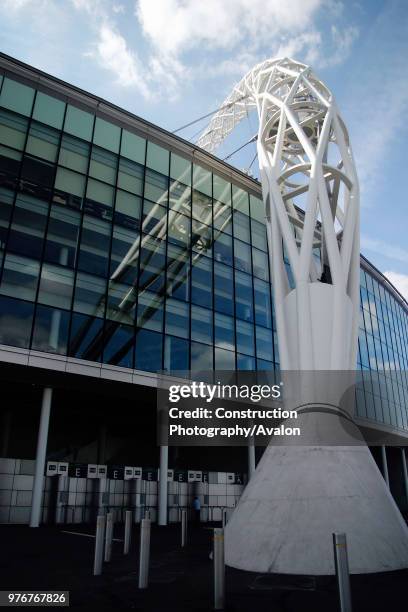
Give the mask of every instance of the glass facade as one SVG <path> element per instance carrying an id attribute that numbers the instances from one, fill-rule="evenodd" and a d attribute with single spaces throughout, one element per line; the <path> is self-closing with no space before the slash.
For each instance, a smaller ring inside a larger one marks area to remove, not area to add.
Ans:
<path id="1" fill-rule="evenodd" d="M 5 76 L 0 89 L 0 343 L 147 371 L 221 369 L 272 369 L 279 367 L 262 200 L 223 177 L 157 144 L 90 112 Z M 358 400 L 359 415 L 407 429 L 407 311 L 384 286 L 362 270 L 361 321 L 358 367 L 370 371 L 374 381 L 377 370 L 400 372 L 400 382 L 386 398 L 377 395 L 375 383 Z"/>

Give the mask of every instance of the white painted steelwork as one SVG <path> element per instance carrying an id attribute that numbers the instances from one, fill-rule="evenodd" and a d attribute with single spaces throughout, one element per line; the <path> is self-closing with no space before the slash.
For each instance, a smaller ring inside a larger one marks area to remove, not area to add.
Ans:
<path id="1" fill-rule="evenodd" d="M 280 361 L 282 370 L 346 370 L 355 368 L 357 344 L 359 295 L 359 186 L 348 135 L 332 94 L 307 65 L 286 58 L 265 61 L 249 72 L 233 90 L 198 141 L 199 146 L 212 152 L 247 114 L 249 110 L 256 108 L 259 120 L 257 146 L 266 220 L 275 303 Z M 294 284 L 291 288 L 283 253 L 289 261 Z"/>
<path id="2" fill-rule="evenodd" d="M 346 533 L 349 545 L 350 572 L 357 573 L 386 571 L 408 567 L 408 532 L 407 527 L 353 419 L 352 409 L 343 410 L 341 400 L 344 392 L 352 382 L 352 371 L 356 366 L 359 301 L 359 186 L 348 135 L 332 94 L 307 65 L 286 58 L 262 62 L 249 72 L 233 90 L 198 141 L 199 146 L 212 152 L 252 108 L 257 110 L 259 121 L 257 145 L 273 284 L 281 373 L 288 380 L 295 403 L 289 407 L 298 409 L 298 417 L 288 424 L 298 425 L 304 435 L 301 440 L 272 438 L 246 488 L 225 530 L 225 554 L 228 565 L 249 571 L 315 575 L 335 573 L 330 534 L 337 532 Z M 302 371 L 294 378 L 289 376 L 291 371 Z"/>

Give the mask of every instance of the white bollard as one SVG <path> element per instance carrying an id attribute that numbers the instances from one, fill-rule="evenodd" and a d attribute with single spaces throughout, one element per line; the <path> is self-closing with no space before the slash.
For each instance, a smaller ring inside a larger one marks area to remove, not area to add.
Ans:
<path id="1" fill-rule="evenodd" d="M 187 543 L 187 528 L 188 524 L 187 519 L 187 510 L 181 510 L 181 547 L 185 547 Z"/>
<path id="2" fill-rule="evenodd" d="M 215 528 L 213 535 L 213 552 L 214 574 L 214 610 L 223 610 L 225 606 L 225 568 L 224 545 L 224 530 L 220 528 Z"/>
<path id="3" fill-rule="evenodd" d="M 105 544 L 105 552 L 104 559 L 106 563 L 111 561 L 112 550 L 113 530 L 113 515 L 110 511 L 106 516 L 106 521 Z"/>
<path id="4" fill-rule="evenodd" d="M 133 512 L 129 510 L 125 512 L 125 522 L 124 543 L 124 553 L 125 555 L 129 553 L 130 547 L 131 538 L 132 516 Z"/>
<path id="5" fill-rule="evenodd" d="M 99 575 L 102 573 L 103 559 L 104 548 L 105 530 L 106 517 L 101 515 L 97 517 L 96 528 L 95 547 L 94 562 L 94 566 L 93 575 Z"/>
<path id="6" fill-rule="evenodd" d="M 348 561 L 347 549 L 346 534 L 342 533 L 333 533 L 333 542 L 335 566 L 338 586 L 340 605 L 340 612 L 352 612 L 351 595 L 349 570 Z"/>
<path id="7" fill-rule="evenodd" d="M 141 523 L 140 536 L 139 568 L 139 581 L 138 585 L 141 590 L 148 587 L 149 564 L 150 554 L 150 538 L 151 526 L 150 519 L 142 519 Z"/>

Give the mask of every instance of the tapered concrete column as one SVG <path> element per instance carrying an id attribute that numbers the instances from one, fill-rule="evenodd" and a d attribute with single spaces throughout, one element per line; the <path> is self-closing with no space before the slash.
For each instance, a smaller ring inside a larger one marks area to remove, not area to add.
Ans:
<path id="1" fill-rule="evenodd" d="M 248 480 L 251 480 L 250 479 L 254 473 L 256 468 L 255 451 L 255 447 L 253 442 L 252 440 L 252 444 L 250 441 L 248 448 Z"/>
<path id="2" fill-rule="evenodd" d="M 405 448 L 403 447 L 399 450 L 401 450 L 401 454 L 403 471 L 404 485 L 406 497 L 407 502 L 408 500 L 408 478 L 407 465 L 405 452 Z"/>
<path id="3" fill-rule="evenodd" d="M 159 506 L 158 519 L 158 525 L 167 525 L 167 495 L 168 485 L 167 481 L 168 467 L 168 446 L 160 446 L 160 467 L 159 490 L 158 502 Z"/>
<path id="4" fill-rule="evenodd" d="M 9 444 L 11 428 L 12 415 L 11 408 L 7 408 L 4 414 L 3 419 L 3 428 L 2 435 L 0 456 L 6 458 L 8 455 Z"/>
<path id="5" fill-rule="evenodd" d="M 40 419 L 37 443 L 35 470 L 32 499 L 30 522 L 30 527 L 39 527 L 41 516 L 42 498 L 44 478 L 45 465 L 47 444 L 52 396 L 53 388 L 46 387 L 43 391 Z"/>
<path id="6" fill-rule="evenodd" d="M 390 484 L 389 481 L 388 463 L 387 462 L 386 449 L 385 445 L 382 445 L 381 448 L 382 463 L 383 473 L 384 478 L 389 489 Z"/>

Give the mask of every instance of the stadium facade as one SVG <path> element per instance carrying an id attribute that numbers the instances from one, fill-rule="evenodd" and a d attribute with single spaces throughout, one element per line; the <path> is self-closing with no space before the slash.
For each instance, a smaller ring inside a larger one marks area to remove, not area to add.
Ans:
<path id="1" fill-rule="evenodd" d="M 149 507 L 155 519 L 159 457 L 156 439 L 155 390 L 158 370 L 277 370 L 280 366 L 261 188 L 260 183 L 194 145 L 111 104 L 2 54 L 0 60 L 0 373 L 2 384 L 0 470 L 0 522 L 28 522 L 35 502 L 35 457 L 39 467 L 46 458 L 48 478 L 40 482 L 41 520 L 89 521 L 96 507 L 134 508 L 137 521 Z M 408 305 L 388 280 L 362 256 L 359 346 L 356 368 L 365 371 L 364 389 L 358 394 L 356 421 L 369 442 L 373 432 L 384 434 L 384 445 L 371 449 L 402 511 L 408 509 L 408 487 L 405 449 L 408 433 Z M 178 508 L 188 506 L 193 491 L 202 496 L 203 519 L 217 519 L 238 500 L 248 468 L 245 448 L 191 449 L 171 449 L 169 460 L 168 519 L 178 520 Z M 389 383 L 378 385 L 379 372 Z M 161 453 L 162 467 L 168 461 Z"/>

